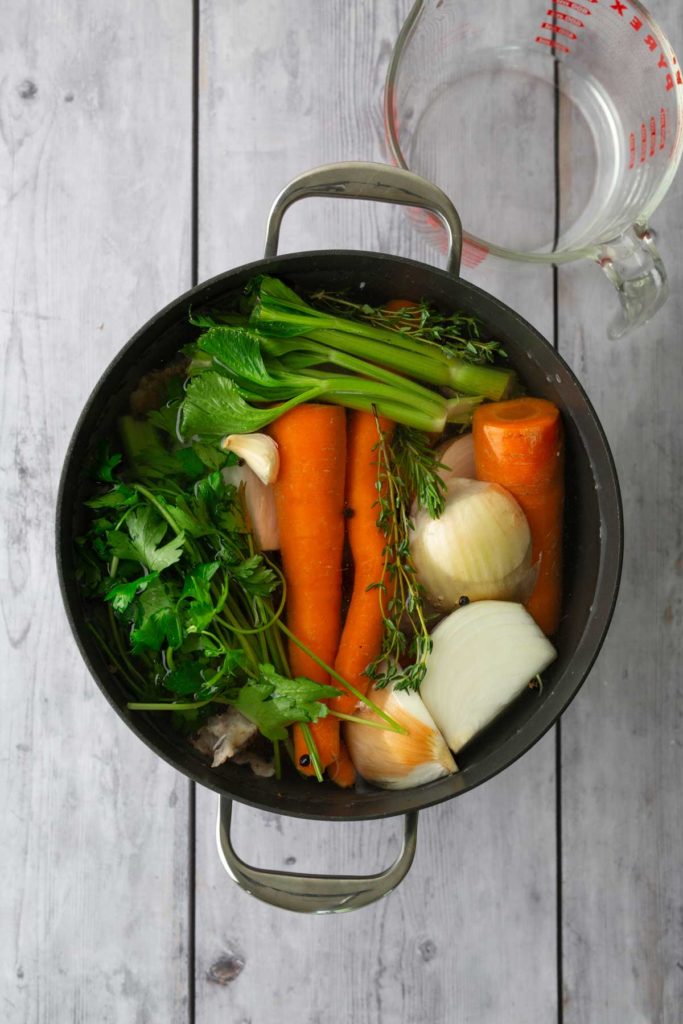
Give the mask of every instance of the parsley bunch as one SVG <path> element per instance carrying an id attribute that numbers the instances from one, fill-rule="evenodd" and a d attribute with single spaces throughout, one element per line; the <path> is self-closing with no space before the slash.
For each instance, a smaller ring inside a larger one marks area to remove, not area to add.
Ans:
<path id="1" fill-rule="evenodd" d="M 240 490 L 224 480 L 221 470 L 236 460 L 233 455 L 199 444 L 180 446 L 175 438 L 175 411 L 172 405 L 142 421 L 123 416 L 119 427 L 126 455 L 101 448 L 93 473 L 101 488 L 87 503 L 91 516 L 88 529 L 79 540 L 79 583 L 89 602 L 88 625 L 112 668 L 124 681 L 134 699 L 129 706 L 138 710 L 175 712 L 176 722 L 189 732 L 197 728 L 203 718 L 231 704 L 245 714 L 276 747 L 276 767 L 280 763 L 278 743 L 287 740 L 288 725 L 313 722 L 329 712 L 322 700 L 337 695 L 340 690 L 302 678 L 291 680 L 279 621 L 285 604 L 280 572 L 254 549 Z"/>

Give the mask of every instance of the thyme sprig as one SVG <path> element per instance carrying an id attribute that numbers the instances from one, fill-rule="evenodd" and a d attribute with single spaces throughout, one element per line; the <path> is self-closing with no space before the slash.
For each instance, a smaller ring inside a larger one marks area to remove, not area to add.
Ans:
<path id="1" fill-rule="evenodd" d="M 475 316 L 459 312 L 444 315 L 424 300 L 415 303 L 415 307 L 396 309 L 391 309 L 353 301 L 341 294 L 319 289 L 309 297 L 317 303 L 341 316 L 352 316 L 356 319 L 364 320 L 373 326 L 396 330 L 417 340 L 438 345 L 453 356 L 478 365 L 492 363 L 498 358 L 505 358 L 506 354 L 500 342 L 486 337 L 483 323 Z"/>
<path id="2" fill-rule="evenodd" d="M 399 475 L 407 486 L 408 493 L 414 497 L 419 507 L 427 510 L 431 518 L 439 518 L 443 512 L 445 505 L 446 485 L 438 470 L 447 469 L 438 459 L 428 442 L 427 436 L 421 431 L 398 425 L 392 443 L 393 460 Z"/>
<path id="3" fill-rule="evenodd" d="M 401 442 L 390 444 L 382 430 L 377 416 L 378 441 L 375 450 L 377 454 L 377 524 L 385 536 L 383 580 L 371 585 L 378 593 L 384 628 L 384 637 L 381 652 L 366 670 L 367 675 L 379 689 L 391 683 L 399 690 L 418 690 L 424 677 L 432 645 L 423 604 L 423 594 L 410 553 L 409 538 L 412 525 L 410 514 L 413 480 L 405 471 L 406 457 L 396 456 L 401 450 Z M 436 492 L 432 492 L 432 499 L 436 501 Z"/>

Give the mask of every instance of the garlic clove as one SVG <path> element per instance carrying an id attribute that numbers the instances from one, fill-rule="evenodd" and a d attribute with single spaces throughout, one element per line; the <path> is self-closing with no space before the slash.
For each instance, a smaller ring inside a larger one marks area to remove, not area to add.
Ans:
<path id="1" fill-rule="evenodd" d="M 271 436 L 261 433 L 249 433 L 247 434 L 232 434 L 223 439 L 221 446 L 224 450 L 232 452 L 245 462 L 250 469 L 254 472 L 265 486 L 274 483 L 278 477 L 280 464 L 278 445 Z"/>
<path id="2" fill-rule="evenodd" d="M 378 787 L 390 789 L 404 789 L 422 785 L 457 771 L 457 766 L 444 740 L 419 695 L 413 692 L 395 690 L 391 685 L 371 692 L 372 699 L 375 704 L 408 730 L 408 735 L 372 728 L 359 723 L 346 723 L 344 729 L 345 740 L 353 763 L 361 776 Z M 368 708 L 362 707 L 356 713 L 358 717 L 380 722 L 379 718 Z"/>
<path id="3" fill-rule="evenodd" d="M 249 522 L 256 547 L 260 551 L 278 550 L 280 546 L 279 526 L 273 487 L 264 485 L 258 476 L 245 464 L 223 468 L 222 473 L 224 482 L 239 487 L 244 484 L 245 500 Z"/>
<path id="4" fill-rule="evenodd" d="M 472 479 L 476 478 L 473 436 L 471 432 L 460 436 L 453 440 L 445 441 L 436 451 L 439 462 L 446 468 L 440 470 L 440 476 L 446 481 L 453 477 Z"/>

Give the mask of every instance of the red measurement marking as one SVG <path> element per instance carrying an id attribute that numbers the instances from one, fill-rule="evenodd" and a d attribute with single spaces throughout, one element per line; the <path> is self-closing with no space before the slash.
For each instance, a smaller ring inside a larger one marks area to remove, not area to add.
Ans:
<path id="1" fill-rule="evenodd" d="M 642 122 L 640 128 L 640 144 L 639 163 L 642 164 L 656 156 L 660 152 L 665 149 L 667 136 L 667 111 L 664 107 L 660 107 L 658 119 L 656 115 L 650 116 L 648 122 Z M 636 132 L 631 131 L 628 137 L 629 155 L 628 170 L 634 169 L 636 162 L 636 151 L 637 147 Z M 649 150 L 648 147 L 648 135 L 649 137 Z"/>
<path id="2" fill-rule="evenodd" d="M 634 16 L 629 23 L 632 28 L 636 31 L 640 31 L 643 25 L 643 23 L 638 17 Z"/>
<path id="3" fill-rule="evenodd" d="M 571 15 L 569 15 L 563 12 L 555 11 L 550 8 L 547 12 L 547 16 L 566 22 L 573 25 L 578 28 L 584 28 L 585 24 L 579 19 Z"/>
<path id="4" fill-rule="evenodd" d="M 657 42 L 655 38 L 651 35 L 647 35 L 643 41 L 650 50 L 654 52 L 657 48 Z"/>
<path id="5" fill-rule="evenodd" d="M 560 43 L 556 40 L 543 37 L 537 35 L 535 42 L 549 47 L 556 50 L 569 54 L 571 52 L 570 48 Z"/>
<path id="6" fill-rule="evenodd" d="M 573 0 L 553 0 L 554 6 L 562 6 L 576 11 L 581 14 L 588 16 L 592 14 L 591 10 L 584 5 Z M 596 3 L 598 0 L 590 0 L 591 3 Z"/>
<path id="7" fill-rule="evenodd" d="M 482 263 L 489 253 L 489 249 L 485 246 L 478 245 L 468 240 L 463 241 L 462 258 L 462 264 L 469 268 L 475 268 Z"/>
<path id="8" fill-rule="evenodd" d="M 577 36 L 574 32 L 561 26 L 547 22 L 543 22 L 540 27 L 547 30 L 556 35 L 559 35 L 568 38 L 572 40 L 576 40 Z"/>
<path id="9" fill-rule="evenodd" d="M 620 2 L 620 0 L 615 0 L 615 2 L 611 4 L 611 9 L 614 10 L 622 17 L 627 10 L 626 4 Z"/>
<path id="10" fill-rule="evenodd" d="M 668 66 L 666 59 L 663 53 L 661 53 L 658 61 L 658 65 L 656 65 L 660 68 L 667 68 Z"/>

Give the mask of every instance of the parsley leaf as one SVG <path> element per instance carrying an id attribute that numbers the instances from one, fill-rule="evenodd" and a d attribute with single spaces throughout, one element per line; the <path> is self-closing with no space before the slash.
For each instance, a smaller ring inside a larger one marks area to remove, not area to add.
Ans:
<path id="1" fill-rule="evenodd" d="M 139 596 L 135 603 L 136 622 L 131 634 L 131 640 L 133 653 L 139 653 L 146 648 L 158 651 L 165 642 L 174 649 L 180 646 L 183 640 L 184 632 L 181 620 L 176 608 L 176 601 L 166 585 L 158 578 Z"/>
<path id="2" fill-rule="evenodd" d="M 103 482 L 114 483 L 115 479 L 113 475 L 113 470 L 122 462 L 122 455 L 119 453 L 112 453 L 110 446 L 107 442 L 101 442 L 98 447 L 97 460 L 92 472 L 95 478 Z"/>
<path id="3" fill-rule="evenodd" d="M 275 572 L 264 564 L 261 554 L 255 554 L 229 569 L 232 577 L 238 580 L 244 592 L 253 597 L 265 597 L 274 591 L 278 582 L 278 578 Z"/>
<path id="4" fill-rule="evenodd" d="M 85 502 L 86 506 L 94 509 L 107 508 L 120 509 L 134 506 L 138 501 L 138 495 L 135 489 L 124 483 L 119 483 L 113 489 L 108 491 L 104 494 Z"/>
<path id="5" fill-rule="evenodd" d="M 112 602 L 114 610 L 120 613 L 125 612 L 128 607 L 138 594 L 143 592 L 152 582 L 158 578 L 159 572 L 152 572 L 146 575 L 130 581 L 119 583 L 112 587 L 105 595 L 105 600 Z"/>
<path id="6" fill-rule="evenodd" d="M 181 559 L 185 535 L 181 533 L 161 547 L 158 546 L 167 531 L 167 524 L 150 508 L 145 506 L 133 510 L 127 517 L 125 523 L 129 536 L 121 531 L 112 531 L 108 536 L 110 547 L 114 555 L 122 559 L 130 559 L 138 561 L 152 571 L 161 571 Z"/>
<path id="7" fill-rule="evenodd" d="M 235 702 L 235 707 L 259 728 L 260 732 L 272 741 L 286 739 L 288 726 L 296 722 L 314 722 L 328 714 L 328 708 L 320 701 L 338 695 L 340 691 L 333 687 L 321 685 L 303 677 L 289 679 L 276 672 L 272 665 L 264 664 L 259 667 L 259 678 L 246 683 L 241 689 Z"/>
<path id="8" fill-rule="evenodd" d="M 201 690 L 205 682 L 203 674 L 204 668 L 200 662 L 188 659 L 166 675 L 163 681 L 165 688 L 179 695 L 187 695 L 194 694 Z"/>
<path id="9" fill-rule="evenodd" d="M 210 593 L 210 581 L 220 567 L 220 562 L 215 562 L 199 564 L 186 576 L 180 597 L 179 603 L 185 599 L 189 599 L 188 616 L 188 628 L 193 631 L 202 632 L 210 623 L 216 612 Z"/>

